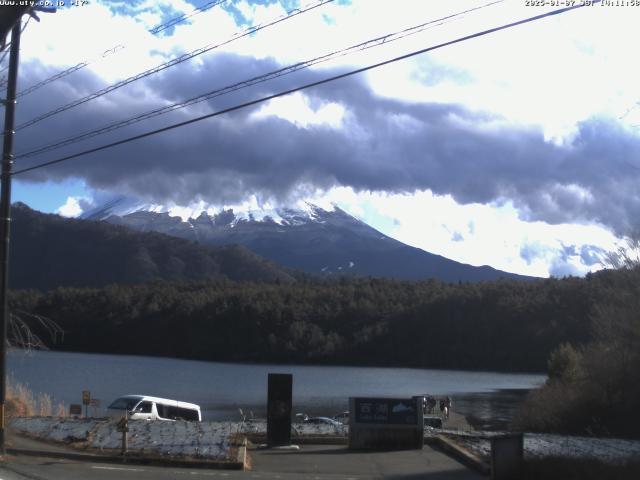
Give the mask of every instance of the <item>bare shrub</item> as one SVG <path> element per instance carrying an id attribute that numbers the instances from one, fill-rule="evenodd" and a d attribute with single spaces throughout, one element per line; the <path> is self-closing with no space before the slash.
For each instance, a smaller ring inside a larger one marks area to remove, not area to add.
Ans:
<path id="1" fill-rule="evenodd" d="M 34 416 L 36 409 L 36 404 L 33 393 L 25 384 L 11 382 L 7 384 L 6 391 L 6 401 L 7 409 L 6 414 L 8 418 L 19 416 Z"/>
<path id="2" fill-rule="evenodd" d="M 55 416 L 59 418 L 66 418 L 67 416 L 67 410 L 66 405 L 62 403 L 58 403 L 56 410 Z"/>
<path id="3" fill-rule="evenodd" d="M 58 403 L 54 410 L 53 398 L 50 394 L 40 393 L 36 397 L 30 388 L 23 384 L 9 379 L 6 392 L 6 414 L 7 418 L 19 417 L 44 416 L 53 416 L 55 410 L 55 415 L 59 417 L 66 417 L 66 406 L 62 403 Z"/>
<path id="4" fill-rule="evenodd" d="M 37 404 L 38 402 L 38 414 L 41 416 L 52 416 L 53 413 L 52 400 L 51 396 L 48 394 L 42 394 L 41 392 L 38 396 Z"/>

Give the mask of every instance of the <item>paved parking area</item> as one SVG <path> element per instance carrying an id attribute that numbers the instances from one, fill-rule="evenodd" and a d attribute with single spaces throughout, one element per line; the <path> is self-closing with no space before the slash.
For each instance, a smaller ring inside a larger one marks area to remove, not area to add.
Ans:
<path id="1" fill-rule="evenodd" d="M 300 479 L 338 478 L 349 479 L 391 479 L 402 480 L 425 479 L 465 480 L 487 478 L 468 468 L 449 456 L 426 445 L 422 450 L 411 450 L 384 452 L 356 452 L 348 450 L 345 446 L 321 445 L 302 445 L 299 451 L 277 450 L 251 450 L 250 455 L 254 474 L 297 474 Z"/>

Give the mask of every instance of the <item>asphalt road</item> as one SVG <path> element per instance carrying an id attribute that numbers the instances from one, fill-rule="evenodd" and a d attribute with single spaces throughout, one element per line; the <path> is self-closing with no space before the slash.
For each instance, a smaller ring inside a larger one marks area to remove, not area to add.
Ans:
<path id="1" fill-rule="evenodd" d="M 113 464 L 22 456 L 8 456 L 0 466 L 0 480 L 84 480 L 88 479 L 105 480 L 151 480 L 200 479 L 311 480 L 354 480 L 377 479 L 412 480 L 424 479 L 463 480 L 476 480 L 484 478 L 446 455 L 427 446 L 418 451 L 368 452 L 352 452 L 341 446 L 316 446 L 302 446 L 300 451 L 256 450 L 250 452 L 252 470 L 246 471 L 214 470 L 186 468 L 159 467 L 129 464 Z"/>

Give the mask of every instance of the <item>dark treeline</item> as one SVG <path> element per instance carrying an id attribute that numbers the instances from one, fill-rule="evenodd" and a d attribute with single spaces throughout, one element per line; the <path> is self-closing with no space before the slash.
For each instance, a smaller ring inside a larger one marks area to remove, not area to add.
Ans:
<path id="1" fill-rule="evenodd" d="M 592 338 L 591 320 L 597 308 L 606 298 L 619 275 L 617 271 L 606 271 L 583 278 L 549 279 L 531 282 L 507 281 L 467 284 L 447 284 L 437 281 L 415 283 L 378 279 L 342 279 L 335 281 L 298 281 L 294 283 L 254 283 L 223 280 L 205 283 L 158 283 L 90 289 L 62 288 L 45 293 L 34 291 L 14 291 L 9 302 L 14 311 L 38 314 L 57 322 L 64 331 L 64 338 L 52 348 L 75 351 L 154 355 L 221 361 L 376 365 L 529 371 L 545 371 L 549 354 L 562 343 L 584 344 Z"/>
<path id="2" fill-rule="evenodd" d="M 640 312 L 640 267 L 621 269 L 608 277 L 612 280 L 599 289 L 600 298 L 590 314 L 589 335 L 587 342 L 572 341 L 561 345 L 551 353 L 548 364 L 549 379 L 542 389 L 531 392 L 516 422 L 516 427 L 525 430 L 635 437 L 640 436 Z"/>
<path id="3" fill-rule="evenodd" d="M 229 279 L 237 281 L 286 282 L 295 281 L 296 274 L 257 255 L 242 246 L 234 245 L 219 247 L 200 245 L 187 240 L 153 232 L 141 232 L 108 223 L 63 218 L 56 215 L 39 213 L 20 203 L 14 205 L 11 242 L 10 275 L 9 284 L 15 288 L 32 288 L 42 290 L 49 290 L 60 286 L 100 288 L 110 284 L 133 284 L 157 281 L 206 281 L 212 279 Z"/>

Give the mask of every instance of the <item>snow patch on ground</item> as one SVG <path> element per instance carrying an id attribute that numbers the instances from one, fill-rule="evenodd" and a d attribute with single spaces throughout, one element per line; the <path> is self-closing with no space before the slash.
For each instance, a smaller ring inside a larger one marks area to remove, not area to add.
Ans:
<path id="1" fill-rule="evenodd" d="M 128 448 L 131 453 L 155 455 L 194 457 L 222 461 L 230 459 L 231 438 L 236 434 L 266 433 L 266 422 L 257 421 L 247 422 L 192 422 L 180 421 L 172 422 L 137 420 L 131 420 L 128 424 Z M 86 419 L 42 417 L 20 417 L 12 420 L 10 426 L 16 432 L 44 440 L 77 445 L 88 450 L 109 451 L 121 451 L 122 434 L 117 429 L 117 419 Z M 293 436 L 347 436 L 347 426 L 337 426 L 317 424 L 300 424 L 294 423 L 292 429 Z"/>
<path id="2" fill-rule="evenodd" d="M 337 425 L 305 423 L 292 423 L 292 433 L 293 437 L 298 436 L 342 436 L 347 437 L 348 433 L 348 425 Z M 253 433 L 262 433 L 266 434 L 267 427 L 266 422 L 256 421 L 250 421 L 252 422 L 247 422 L 242 426 L 241 431 L 248 434 Z"/>
<path id="3" fill-rule="evenodd" d="M 231 438 L 236 434 L 266 433 L 266 422 L 259 421 L 241 422 L 192 422 L 130 421 L 128 442 L 130 451 L 142 454 L 195 457 L 222 461 L 230 459 Z M 51 441 L 79 444 L 88 449 L 103 451 L 120 450 L 122 435 L 117 430 L 115 420 L 99 419 L 63 419 L 48 417 L 23 417 L 10 420 L 10 427 L 16 432 Z M 592 458 L 615 464 L 640 459 L 640 440 L 634 440 L 525 433 L 524 438 L 524 450 L 525 458 L 563 457 L 568 458 Z M 443 434 L 469 450 L 484 458 L 490 458 L 491 438 L 500 432 L 468 432 L 446 430 L 430 432 Z M 322 424 L 293 423 L 292 436 L 348 436 L 348 425 L 337 426 Z"/>
<path id="4" fill-rule="evenodd" d="M 157 455 L 194 457 L 224 461 L 230 459 L 230 437 L 240 431 L 240 424 L 233 422 L 164 422 L 136 421 L 129 421 L 128 448 L 132 453 Z M 79 443 L 84 447 L 101 451 L 121 450 L 122 433 L 117 430 L 117 421 L 104 419 L 62 419 L 47 417 L 35 417 L 33 418 L 17 418 L 11 421 L 11 426 L 15 431 L 45 440 L 67 443 Z"/>
<path id="5" fill-rule="evenodd" d="M 590 459 L 596 459 L 614 464 L 623 463 L 627 461 L 640 459 L 640 440 L 586 437 L 550 434 L 525 433 L 523 438 L 525 459 L 537 459 L 547 457 L 556 457 Z M 466 448 L 485 458 L 490 458 L 491 452 L 491 444 L 490 439 L 492 435 L 500 435 L 495 432 L 483 432 L 469 433 L 445 431 L 445 434 Z"/>

